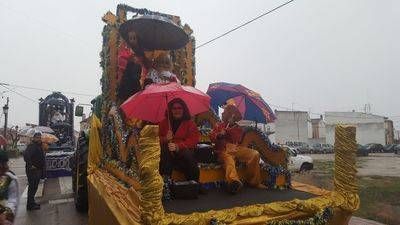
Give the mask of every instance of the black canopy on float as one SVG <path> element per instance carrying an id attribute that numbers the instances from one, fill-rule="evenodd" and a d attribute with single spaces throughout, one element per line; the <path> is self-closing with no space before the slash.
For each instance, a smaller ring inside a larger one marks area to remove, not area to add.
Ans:
<path id="1" fill-rule="evenodd" d="M 189 42 L 189 37 L 184 30 L 170 19 L 159 15 L 144 15 L 142 16 L 136 17 L 121 24 L 119 28 L 119 31 L 124 40 L 128 42 L 128 32 L 134 31 L 139 38 L 140 42 L 140 46 L 146 50 L 172 50 L 179 49 L 185 46 Z"/>

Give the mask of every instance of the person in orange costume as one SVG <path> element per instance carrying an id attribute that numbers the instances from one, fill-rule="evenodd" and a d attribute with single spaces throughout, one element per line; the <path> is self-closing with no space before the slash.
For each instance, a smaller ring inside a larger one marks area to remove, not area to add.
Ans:
<path id="1" fill-rule="evenodd" d="M 266 187 L 261 183 L 260 166 L 259 164 L 260 158 L 258 151 L 245 147 L 239 146 L 242 137 L 243 131 L 237 123 L 242 117 L 238 109 L 233 105 L 227 105 L 222 114 L 222 121 L 216 125 L 211 134 L 211 139 L 216 145 L 216 151 L 221 162 L 225 170 L 225 178 L 228 184 L 228 191 L 234 194 L 240 191 L 243 185 L 237 173 L 235 165 L 235 160 L 241 161 L 246 163 L 246 182 L 253 187 L 265 189 Z"/>

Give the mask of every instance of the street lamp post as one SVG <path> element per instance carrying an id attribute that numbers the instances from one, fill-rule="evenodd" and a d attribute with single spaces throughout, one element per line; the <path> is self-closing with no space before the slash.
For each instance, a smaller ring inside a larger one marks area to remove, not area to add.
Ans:
<path id="1" fill-rule="evenodd" d="M 7 101 L 5 105 L 3 107 L 3 112 L 5 117 L 4 126 L 3 134 L 4 138 L 7 138 L 7 131 L 8 115 L 9 103 L 9 99 L 7 96 Z"/>

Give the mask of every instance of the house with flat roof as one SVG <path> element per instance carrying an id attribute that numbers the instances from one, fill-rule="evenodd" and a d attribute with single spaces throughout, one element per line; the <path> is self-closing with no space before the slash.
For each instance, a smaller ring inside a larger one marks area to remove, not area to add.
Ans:
<path id="1" fill-rule="evenodd" d="M 330 144 L 334 144 L 335 136 L 335 126 L 339 124 L 347 124 L 356 126 L 356 139 L 359 144 L 363 145 L 371 143 L 376 143 L 384 145 L 389 144 L 393 142 L 393 138 L 387 141 L 388 137 L 387 133 L 389 129 L 390 123 L 387 122 L 388 118 L 383 116 L 376 115 L 368 113 L 351 111 L 353 112 L 325 112 L 324 121 L 325 121 L 326 143 Z M 393 131 L 393 124 L 391 128 Z"/>
<path id="2" fill-rule="evenodd" d="M 310 126 L 310 120 L 308 112 L 304 111 L 282 111 L 276 110 L 275 113 L 277 118 L 275 122 L 275 138 L 277 143 L 285 144 L 287 141 L 308 142 Z"/>

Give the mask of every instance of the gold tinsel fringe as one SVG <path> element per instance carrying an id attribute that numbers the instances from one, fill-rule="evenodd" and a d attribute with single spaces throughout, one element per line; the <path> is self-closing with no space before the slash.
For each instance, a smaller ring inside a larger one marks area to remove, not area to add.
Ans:
<path id="1" fill-rule="evenodd" d="M 354 126 L 338 125 L 335 130 L 335 147 L 334 145 L 335 153 L 335 172 L 334 177 L 335 191 L 342 195 L 346 200 L 346 204 L 341 206 L 344 210 L 352 212 L 359 208 L 360 200 L 358 194 L 358 186 L 356 176 L 357 171 L 356 168 L 356 153 L 357 149 L 356 136 L 356 129 Z"/>

